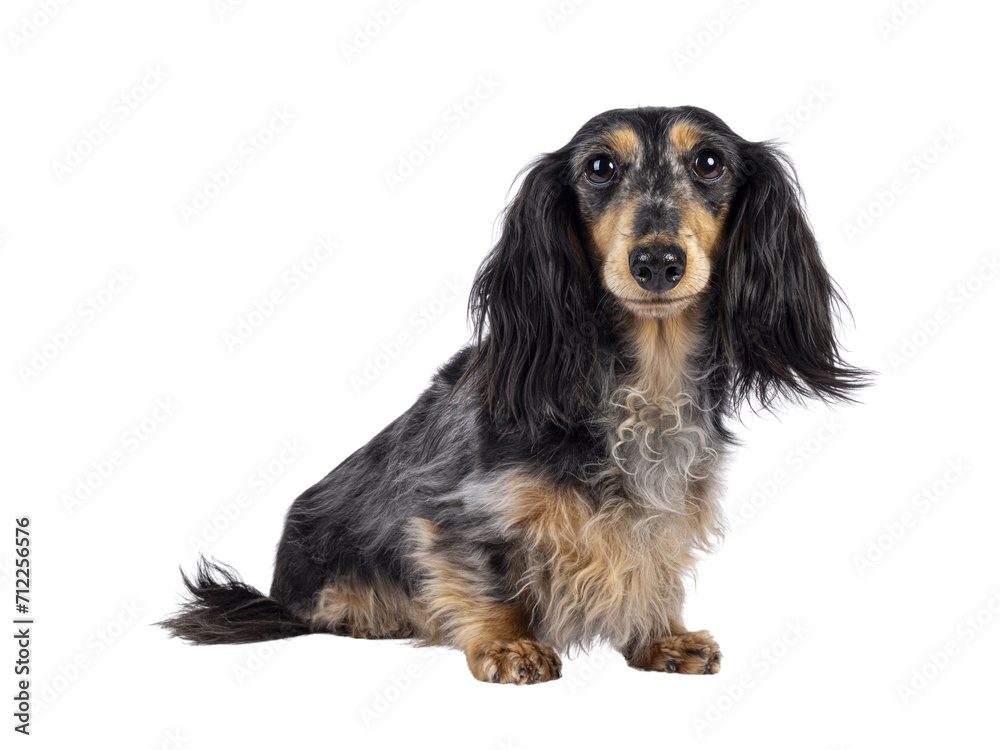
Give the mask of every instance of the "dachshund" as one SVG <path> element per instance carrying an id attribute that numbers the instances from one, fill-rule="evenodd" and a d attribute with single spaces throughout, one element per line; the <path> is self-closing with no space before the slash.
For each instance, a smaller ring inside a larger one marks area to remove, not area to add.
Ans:
<path id="1" fill-rule="evenodd" d="M 243 643 L 323 632 L 366 638 L 410 638 L 420 645 L 446 645 L 463 650 L 474 678 L 493 683 L 534 684 L 561 677 L 560 653 L 600 641 L 621 652 L 629 666 L 643 670 L 709 675 L 720 671 L 721 650 L 707 630 L 689 630 L 681 618 L 686 586 L 699 554 L 714 548 L 725 527 L 721 504 L 723 466 L 737 441 L 731 425 L 743 408 L 770 410 L 787 401 L 850 401 L 869 373 L 845 362 L 835 330 L 844 301 L 822 262 L 792 165 L 772 143 L 746 141 L 703 108 L 610 110 L 593 118 L 563 147 L 532 162 L 503 216 L 500 237 L 475 276 L 469 304 L 474 339 L 441 368 L 413 406 L 294 501 L 286 517 L 269 597 L 243 582 L 230 567 L 202 558 L 192 579 L 181 573 L 190 595 L 176 615 L 159 624 L 194 644 Z"/>

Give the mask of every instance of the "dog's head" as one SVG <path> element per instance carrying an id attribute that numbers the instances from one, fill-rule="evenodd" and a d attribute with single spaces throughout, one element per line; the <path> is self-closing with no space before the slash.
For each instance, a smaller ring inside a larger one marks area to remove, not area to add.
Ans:
<path id="1" fill-rule="evenodd" d="M 598 273 L 601 284 L 628 312 L 641 317 L 656 318 L 676 315 L 706 292 L 732 200 L 744 175 L 743 151 L 733 133 L 714 117 L 699 110 L 636 110 L 605 113 L 588 123 L 574 139 L 565 174 L 578 209 L 579 220 L 574 230 Z"/>
<path id="2" fill-rule="evenodd" d="M 518 427 L 536 438 L 546 426 L 570 427 L 595 406 L 594 374 L 600 337 L 613 324 L 631 318 L 668 319 L 694 306 L 710 339 L 706 344 L 712 368 L 724 368 L 733 406 L 751 398 L 767 407 L 778 395 L 842 398 L 861 383 L 862 372 L 845 366 L 837 348 L 833 320 L 839 297 L 826 271 L 805 215 L 793 170 L 780 152 L 768 143 L 746 141 L 706 110 L 687 107 L 607 111 L 591 120 L 564 147 L 535 161 L 506 213 L 501 238 L 480 269 L 470 304 L 479 339 L 469 374 L 483 386 L 488 412 L 500 428 Z M 599 313 L 610 305 L 613 321 Z"/>

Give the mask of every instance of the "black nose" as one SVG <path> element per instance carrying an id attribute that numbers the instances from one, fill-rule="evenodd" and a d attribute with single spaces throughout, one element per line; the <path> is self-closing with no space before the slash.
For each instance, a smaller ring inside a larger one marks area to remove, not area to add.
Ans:
<path id="1" fill-rule="evenodd" d="M 632 250 L 629 256 L 629 265 L 631 273 L 640 287 L 653 292 L 660 292 L 672 289 L 679 283 L 686 269 L 686 252 L 678 245 L 639 247 Z"/>

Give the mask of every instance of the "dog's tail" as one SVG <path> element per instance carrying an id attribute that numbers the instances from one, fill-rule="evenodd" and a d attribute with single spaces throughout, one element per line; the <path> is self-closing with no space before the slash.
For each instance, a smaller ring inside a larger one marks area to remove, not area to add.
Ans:
<path id="1" fill-rule="evenodd" d="M 313 632 L 309 625 L 292 615 L 282 604 L 243 582 L 231 567 L 201 557 L 193 581 L 182 571 L 183 582 L 190 593 L 190 599 L 185 602 L 175 616 L 156 624 L 166 629 L 174 636 L 195 644 L 239 644 L 293 637 Z"/>

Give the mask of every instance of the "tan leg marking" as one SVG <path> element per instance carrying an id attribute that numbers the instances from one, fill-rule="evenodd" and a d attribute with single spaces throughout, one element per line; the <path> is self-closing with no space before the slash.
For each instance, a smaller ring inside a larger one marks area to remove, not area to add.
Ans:
<path id="1" fill-rule="evenodd" d="M 464 651 L 472 675 L 481 681 L 520 684 L 530 684 L 552 680 L 561 676 L 561 662 L 557 654 L 548 646 L 535 640 L 529 624 L 529 616 L 525 605 L 497 602 L 486 593 L 487 582 L 480 580 L 480 572 L 460 564 L 435 550 L 435 543 L 440 532 L 434 524 L 424 519 L 415 519 L 413 533 L 416 544 L 415 556 L 424 571 L 426 578 L 420 596 L 430 618 L 426 642 L 452 645 Z"/>
<path id="2" fill-rule="evenodd" d="M 402 592 L 386 587 L 381 590 L 349 580 L 327 585 L 321 592 L 318 603 L 310 621 L 314 627 L 342 635 L 368 639 L 409 638 L 420 634 L 422 618 L 410 599 Z"/>

